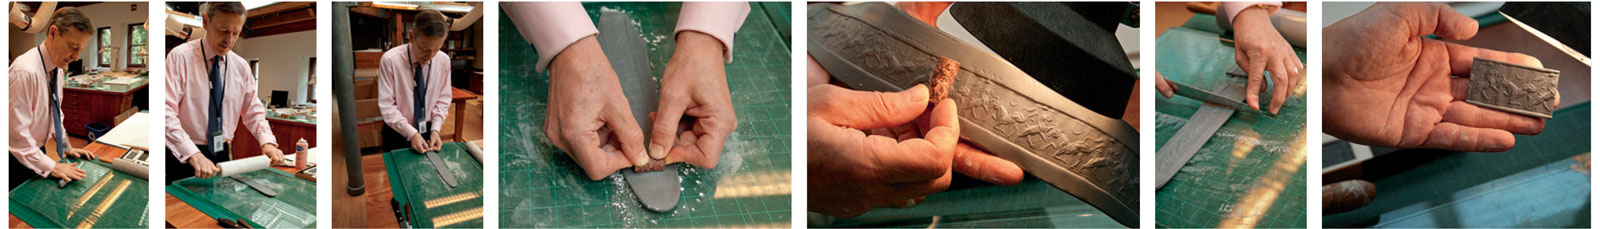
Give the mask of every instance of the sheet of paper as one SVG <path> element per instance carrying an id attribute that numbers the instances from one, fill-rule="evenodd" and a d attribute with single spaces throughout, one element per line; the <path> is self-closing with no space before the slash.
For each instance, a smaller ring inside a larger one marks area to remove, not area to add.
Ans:
<path id="1" fill-rule="evenodd" d="M 156 121 L 153 116 L 147 113 L 135 113 L 116 127 L 114 127 L 104 135 L 95 140 L 100 142 L 125 147 L 139 146 L 137 147 L 151 148 L 149 138 L 151 135 L 148 131 L 151 123 Z"/>

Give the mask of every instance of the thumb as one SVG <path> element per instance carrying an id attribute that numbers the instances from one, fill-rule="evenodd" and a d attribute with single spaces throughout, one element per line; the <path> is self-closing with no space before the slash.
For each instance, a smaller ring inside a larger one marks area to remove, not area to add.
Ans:
<path id="1" fill-rule="evenodd" d="M 808 112 L 830 122 L 834 125 L 857 129 L 872 129 L 885 128 L 904 124 L 913 121 L 921 115 L 928 107 L 929 92 L 926 86 L 920 84 L 907 90 L 899 92 L 883 92 L 857 91 L 831 85 L 818 85 L 809 89 Z"/>
<path id="2" fill-rule="evenodd" d="M 1419 36 L 1433 34 L 1445 39 L 1454 40 L 1465 40 L 1474 37 L 1478 29 L 1478 22 L 1472 18 L 1463 15 L 1447 5 L 1440 3 L 1421 4 L 1406 11 L 1420 11 L 1418 12 L 1403 12 L 1408 14 L 1407 22 L 1413 26 L 1413 36 Z"/>

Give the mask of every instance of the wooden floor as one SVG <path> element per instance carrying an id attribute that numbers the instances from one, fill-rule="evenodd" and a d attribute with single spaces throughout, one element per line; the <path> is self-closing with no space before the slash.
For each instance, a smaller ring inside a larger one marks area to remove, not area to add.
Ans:
<path id="1" fill-rule="evenodd" d="M 333 171 L 333 213 L 333 228 L 396 228 L 400 226 L 393 213 L 393 209 L 389 201 L 393 199 L 393 194 L 390 187 L 381 154 L 367 154 L 362 157 L 362 172 L 366 190 L 363 195 L 355 196 L 349 195 L 346 188 L 349 181 L 344 151 L 335 147 L 332 163 Z M 336 136 L 335 143 L 341 140 Z"/>
<path id="2" fill-rule="evenodd" d="M 334 154 L 333 162 L 339 170 L 333 170 L 333 227 L 401 227 L 394 215 L 394 207 L 390 207 L 389 200 L 394 200 L 395 195 L 389 188 L 389 176 L 384 169 L 384 161 L 381 154 L 374 154 L 362 155 L 362 175 L 366 182 L 366 194 L 351 196 L 345 187 L 349 182 L 348 171 L 338 165 L 346 165 L 345 154 Z"/>

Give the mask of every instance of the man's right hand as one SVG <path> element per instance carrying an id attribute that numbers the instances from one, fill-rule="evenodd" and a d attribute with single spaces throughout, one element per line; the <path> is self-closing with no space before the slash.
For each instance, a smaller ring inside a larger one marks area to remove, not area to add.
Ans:
<path id="1" fill-rule="evenodd" d="M 414 153 L 418 154 L 422 154 L 432 150 L 431 145 L 419 134 L 414 134 L 409 140 Z"/>
<path id="2" fill-rule="evenodd" d="M 552 143 L 572 157 L 592 180 L 600 180 L 620 169 L 644 165 L 651 159 L 646 153 L 644 145 L 644 134 L 632 114 L 631 108 L 622 90 L 617 76 L 594 36 L 590 36 L 578 40 L 556 55 L 550 64 L 550 86 L 544 132 L 546 136 Z"/>
<path id="3" fill-rule="evenodd" d="M 203 155 L 192 155 L 189 159 L 189 163 L 195 170 L 194 176 L 197 178 L 208 179 L 220 173 L 220 169 L 211 161 Z"/>
<path id="4" fill-rule="evenodd" d="M 1470 104 L 1465 102 L 1474 57 L 1542 68 L 1541 61 L 1527 55 L 1473 47 L 1422 37 L 1431 34 L 1450 40 L 1464 40 L 1475 36 L 1479 25 L 1476 21 L 1441 3 L 1377 3 L 1360 12 L 1323 29 L 1325 47 L 1340 47 L 1324 51 L 1323 99 L 1323 131 L 1338 138 L 1367 145 L 1400 148 L 1428 148 L 1460 151 L 1501 152 L 1510 150 L 1516 142 L 1513 134 L 1530 135 L 1541 133 L 1545 125 L 1545 119 L 1513 114 Z M 1550 103 L 1559 104 L 1559 95 Z"/>
<path id="5" fill-rule="evenodd" d="M 68 181 L 73 181 L 85 178 L 87 173 L 81 169 L 76 167 L 76 163 L 57 163 L 56 165 L 49 174 L 52 177 Z"/>
<path id="6" fill-rule="evenodd" d="M 945 190 L 949 184 L 958 147 L 959 133 L 955 102 L 951 100 L 941 101 L 929 111 L 929 90 L 921 84 L 899 93 L 855 91 L 832 85 L 822 84 L 808 88 L 807 132 L 809 191 L 813 196 L 807 201 L 812 211 L 839 217 L 855 217 L 877 207 L 911 207 L 921 202 L 927 195 Z M 917 129 L 914 123 L 928 111 L 928 127 L 920 133 L 913 131 L 891 134 L 868 134 L 869 129 Z"/>

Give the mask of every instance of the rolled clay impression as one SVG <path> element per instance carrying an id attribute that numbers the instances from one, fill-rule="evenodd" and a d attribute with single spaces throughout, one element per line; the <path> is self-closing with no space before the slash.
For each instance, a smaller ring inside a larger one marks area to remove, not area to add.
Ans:
<path id="1" fill-rule="evenodd" d="M 1324 185 L 1322 189 L 1323 197 L 1323 208 L 1326 213 L 1333 213 L 1348 212 L 1369 204 L 1376 195 L 1375 184 L 1362 180 L 1348 180 L 1328 185 Z"/>
<path id="2" fill-rule="evenodd" d="M 634 166 L 633 169 L 634 172 L 644 172 L 657 171 L 665 169 L 665 165 L 668 163 L 665 163 L 664 159 L 658 159 L 652 158 L 646 165 L 640 166 Z"/>
<path id="3" fill-rule="evenodd" d="M 948 98 L 950 88 L 953 84 L 956 76 L 959 71 L 960 63 L 948 57 L 940 56 L 938 61 L 927 84 L 928 84 L 930 92 L 930 103 L 938 103 Z"/>

